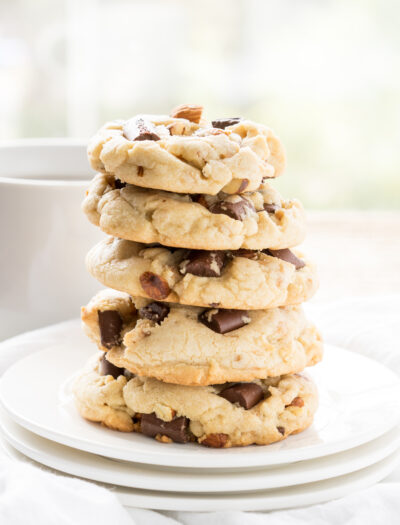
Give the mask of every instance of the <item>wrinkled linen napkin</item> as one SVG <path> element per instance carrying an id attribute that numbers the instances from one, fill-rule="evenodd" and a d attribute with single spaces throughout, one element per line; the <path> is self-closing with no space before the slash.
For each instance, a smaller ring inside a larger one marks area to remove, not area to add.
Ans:
<path id="1" fill-rule="evenodd" d="M 373 487 L 357 492 L 339 500 L 304 508 L 270 512 L 247 512 L 229 511 L 206 513 L 176 512 L 163 512 L 130 508 L 124 509 L 113 493 L 92 483 L 51 473 L 28 464 L 15 462 L 0 454 L 0 525 L 38 525 L 108 525 L 112 522 L 122 525 L 178 525 L 244 525 L 366 525 L 373 524 L 398 525 L 400 521 L 400 468 L 386 480 Z M 322 330 L 326 342 L 338 345 L 378 360 L 400 375 L 400 295 L 363 299 L 351 299 L 325 304 L 316 303 L 306 305 L 306 312 Z M 11 364 L 25 355 L 42 349 L 44 345 L 56 341 L 60 331 L 64 333 L 69 323 L 76 326 L 76 321 L 68 321 L 51 327 L 20 335 L 0 345 L 0 375 Z"/>

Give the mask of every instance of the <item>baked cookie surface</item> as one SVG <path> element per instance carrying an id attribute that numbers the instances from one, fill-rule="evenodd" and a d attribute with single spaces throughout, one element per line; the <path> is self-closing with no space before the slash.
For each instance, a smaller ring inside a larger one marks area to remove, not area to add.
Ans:
<path id="1" fill-rule="evenodd" d="M 101 374 L 101 363 L 104 359 L 104 355 L 99 353 L 92 357 L 76 378 L 73 387 L 73 394 L 77 408 L 82 417 L 91 421 L 100 423 L 109 428 L 125 432 L 131 432 L 136 428 L 133 419 L 134 413 L 126 404 L 123 397 L 123 389 L 127 383 L 127 379 L 122 370 L 116 373 L 115 367 L 110 366 L 106 363 L 108 370 L 103 370 L 103 372 L 112 372 L 114 376 L 109 373 Z"/>
<path id="2" fill-rule="evenodd" d="M 142 187 L 153 188 L 180 193 L 198 193 L 214 195 L 222 190 L 230 194 L 256 190 L 260 185 L 263 179 L 277 177 L 283 172 L 285 165 L 285 155 L 282 144 L 275 134 L 266 126 L 246 120 L 228 122 L 200 120 L 201 112 L 194 120 L 192 115 L 181 113 L 183 118 L 152 115 L 139 115 L 127 121 L 120 120 L 106 123 L 91 140 L 88 147 L 88 158 L 94 170 L 115 175 L 121 180 Z"/>
<path id="3" fill-rule="evenodd" d="M 300 432 L 311 425 L 318 403 L 316 387 L 307 376 L 295 374 L 264 380 L 259 380 L 248 383 L 218 385 L 201 387 L 173 385 L 150 378 L 136 377 L 129 381 L 124 390 L 124 398 L 126 403 L 133 411 L 141 414 L 140 431 L 148 436 L 156 437 L 160 440 L 181 442 L 196 441 L 203 445 L 215 448 L 224 448 L 254 444 L 265 445 L 284 439 L 291 434 Z"/>
<path id="4" fill-rule="evenodd" d="M 304 259 L 297 251 L 299 266 L 268 253 L 254 251 L 212 252 L 177 250 L 161 246 L 149 247 L 143 244 L 109 237 L 96 245 L 89 251 L 86 260 L 88 271 L 105 286 L 128 293 L 133 296 L 188 305 L 237 309 L 264 309 L 300 303 L 310 298 L 315 292 L 318 286 L 318 277 L 314 264 Z M 294 254 L 289 249 L 276 252 L 282 257 L 282 253 Z M 200 264 L 199 260 L 204 256 L 207 260 Z"/>
<path id="5" fill-rule="evenodd" d="M 92 357 L 76 379 L 74 394 L 79 412 L 84 418 L 101 423 L 112 429 L 129 432 L 136 431 L 165 443 L 173 441 L 180 443 L 196 442 L 212 448 L 223 448 L 255 444 L 264 445 L 279 441 L 310 426 L 318 404 L 318 395 L 314 384 L 307 376 L 296 374 L 244 383 L 236 383 L 199 387 L 169 384 L 151 378 L 135 377 L 128 380 L 122 375 L 117 376 L 101 375 L 99 364 L 102 359 L 102 352 Z"/>
<path id="6" fill-rule="evenodd" d="M 313 324 L 306 319 L 301 308 L 297 306 L 253 311 L 233 311 L 221 318 L 221 310 L 182 306 L 139 299 L 132 299 L 129 295 L 108 290 L 102 290 L 82 310 L 82 318 L 85 332 L 97 345 L 100 350 L 107 351 L 107 359 L 117 367 L 124 368 L 137 375 L 156 378 L 164 382 L 186 385 L 205 385 L 235 381 L 248 381 L 298 372 L 321 361 L 323 349 L 320 335 Z M 105 311 L 112 311 L 121 316 L 121 325 L 110 327 L 100 314 Z M 113 331 L 114 346 L 104 345 L 104 336 Z M 132 304 L 136 305 L 136 311 L 131 311 Z M 211 323 L 207 322 L 209 314 Z"/>
<path id="7" fill-rule="evenodd" d="M 131 185 L 122 187 L 114 178 L 104 174 L 97 174 L 92 181 L 82 205 L 83 209 L 90 221 L 106 233 L 124 239 L 147 243 L 158 243 L 169 246 L 198 249 L 232 249 L 245 248 L 254 249 L 273 248 L 277 249 L 295 246 L 303 241 L 305 236 L 305 214 L 302 206 L 298 200 L 284 201 L 278 192 L 266 183 L 257 191 L 243 195 L 218 194 L 218 196 L 192 196 L 141 188 Z"/>

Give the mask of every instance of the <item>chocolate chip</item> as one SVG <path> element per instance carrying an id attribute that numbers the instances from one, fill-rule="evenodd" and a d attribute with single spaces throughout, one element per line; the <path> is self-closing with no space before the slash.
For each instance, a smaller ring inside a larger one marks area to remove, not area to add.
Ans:
<path id="1" fill-rule="evenodd" d="M 285 433 L 285 428 L 281 426 L 278 426 L 277 429 L 278 430 L 280 434 L 284 435 Z"/>
<path id="2" fill-rule="evenodd" d="M 286 249 L 273 250 L 269 249 L 265 250 L 265 253 L 272 256 L 293 264 L 296 268 L 297 269 L 303 268 L 305 266 L 305 262 L 298 258 L 291 250 L 286 248 Z"/>
<path id="3" fill-rule="evenodd" d="M 150 140 L 157 141 L 161 138 L 157 135 L 155 126 L 151 122 L 146 120 L 142 117 L 136 117 L 131 119 L 126 122 L 123 127 L 123 134 L 125 138 L 132 141 L 137 141 Z"/>
<path id="4" fill-rule="evenodd" d="M 139 317 L 142 319 L 148 319 L 155 322 L 159 324 L 168 316 L 170 309 L 168 305 L 161 303 L 153 302 L 148 305 L 139 309 Z"/>
<path id="5" fill-rule="evenodd" d="M 208 205 L 204 195 L 195 194 L 191 196 L 192 201 L 195 202 L 199 203 L 201 205 L 206 208 L 208 208 Z"/>
<path id="6" fill-rule="evenodd" d="M 142 414 L 141 421 L 141 433 L 150 437 L 154 437 L 159 434 L 169 436 L 174 442 L 181 443 L 185 443 L 190 440 L 190 436 L 188 428 L 190 420 L 185 417 L 179 417 L 175 418 L 169 422 L 164 421 L 160 419 L 153 413 L 151 414 Z"/>
<path id="7" fill-rule="evenodd" d="M 102 346 L 108 349 L 121 344 L 121 333 L 123 322 L 121 316 L 117 310 L 108 310 L 102 311 L 98 310 L 98 319 Z"/>
<path id="8" fill-rule="evenodd" d="M 212 121 L 212 126 L 215 128 L 224 129 L 229 126 L 239 123 L 241 119 L 240 117 L 232 117 L 234 118 L 218 119 Z"/>
<path id="9" fill-rule="evenodd" d="M 242 197 L 238 198 L 238 200 L 232 201 L 225 200 L 214 202 L 209 208 L 209 212 L 216 214 L 224 214 L 234 219 L 242 221 L 251 211 L 256 211 L 252 202 Z"/>
<path id="10" fill-rule="evenodd" d="M 104 353 L 99 363 L 99 371 L 101 376 L 109 375 L 113 376 L 116 380 L 120 375 L 124 375 L 125 370 L 124 368 L 120 368 L 114 365 L 108 361 L 106 357 L 106 353 Z"/>
<path id="11" fill-rule="evenodd" d="M 187 273 L 204 277 L 218 277 L 221 275 L 221 271 L 225 263 L 226 257 L 225 252 L 221 251 L 194 250 L 189 252 L 187 257 L 180 265 L 180 272 L 184 275 Z"/>
<path id="12" fill-rule="evenodd" d="M 223 448 L 228 441 L 228 436 L 227 434 L 219 433 L 216 433 L 212 434 L 208 434 L 205 439 L 201 441 L 201 445 L 202 445 L 213 448 Z"/>
<path id="13" fill-rule="evenodd" d="M 125 187 L 126 185 L 126 183 L 121 181 L 120 179 L 116 178 L 114 183 L 115 187 L 115 189 L 121 189 Z"/>
<path id="14" fill-rule="evenodd" d="M 141 274 L 139 279 L 142 287 L 146 294 L 152 298 L 158 301 L 165 299 L 170 293 L 170 288 L 167 282 L 161 277 L 151 272 L 145 272 Z"/>
<path id="15" fill-rule="evenodd" d="M 275 213 L 279 208 L 280 210 L 280 206 L 275 204 L 269 204 L 265 203 L 264 206 L 264 210 L 271 214 Z"/>
<path id="16" fill-rule="evenodd" d="M 212 330 L 217 333 L 224 334 L 242 327 L 250 322 L 250 318 L 248 316 L 248 312 L 243 310 L 219 309 L 210 309 L 212 310 L 207 310 L 201 313 L 198 318 L 200 322 Z"/>
<path id="17" fill-rule="evenodd" d="M 227 400 L 232 403 L 237 403 L 245 409 L 247 410 L 251 408 L 257 404 L 264 397 L 263 390 L 258 384 L 254 383 L 238 383 L 222 391 L 219 395 Z"/>

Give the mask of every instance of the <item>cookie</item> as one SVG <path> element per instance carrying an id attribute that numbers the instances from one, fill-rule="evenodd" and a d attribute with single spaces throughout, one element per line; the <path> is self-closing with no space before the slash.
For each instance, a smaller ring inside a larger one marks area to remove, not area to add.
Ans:
<path id="1" fill-rule="evenodd" d="M 104 355 L 100 352 L 91 358 L 84 369 L 79 374 L 75 382 L 74 395 L 79 412 L 84 418 L 101 423 L 113 429 L 128 432 L 137 431 L 165 443 L 174 441 L 180 443 L 195 442 L 213 448 L 224 448 L 254 444 L 264 445 L 281 440 L 310 426 L 318 404 L 318 398 L 315 386 L 307 376 L 298 374 L 288 375 L 245 383 L 232 383 L 200 387 L 169 384 L 151 378 L 135 377 L 128 379 L 122 374 L 115 379 L 110 375 L 102 375 L 100 365 Z"/>
<path id="2" fill-rule="evenodd" d="M 162 441 L 190 442 L 195 441 L 205 446 L 216 448 L 226 448 L 234 446 L 244 446 L 253 444 L 264 445 L 279 441 L 294 433 L 298 433 L 311 425 L 318 403 L 318 398 L 315 386 L 307 376 L 294 374 L 265 380 L 259 380 L 249 383 L 230 384 L 199 387 L 168 384 L 151 378 L 133 377 L 124 388 L 124 400 L 131 410 L 140 414 L 140 431 L 144 434 Z"/>
<path id="3" fill-rule="evenodd" d="M 300 303 L 310 298 L 315 292 L 318 286 L 318 278 L 314 264 L 304 258 L 300 252 L 287 250 L 261 252 L 244 250 L 229 252 L 204 252 L 173 249 L 161 246 L 149 247 L 142 244 L 110 237 L 102 241 L 91 249 L 87 255 L 86 262 L 89 272 L 105 286 L 128 293 L 133 296 L 189 305 L 233 309 L 264 309 Z M 295 264 L 282 259 L 286 253 L 295 257 Z M 204 264 L 198 261 L 203 257 L 207 260 Z"/>
<path id="4" fill-rule="evenodd" d="M 277 249 L 295 246 L 302 242 L 305 236 L 305 215 L 303 207 L 298 200 L 283 201 L 279 193 L 266 183 L 258 191 L 242 195 L 194 196 L 177 194 L 141 188 L 131 185 L 120 187 L 114 178 L 104 174 L 97 174 L 91 183 L 82 207 L 90 221 L 106 233 L 124 239 L 147 243 L 158 243 L 169 246 L 199 249 L 237 249 L 242 248 L 257 249 L 272 248 Z"/>
<path id="5" fill-rule="evenodd" d="M 158 379 L 165 382 L 186 385 L 205 385 L 235 381 L 248 381 L 298 372 L 321 361 L 323 351 L 321 337 L 313 324 L 306 319 L 300 306 L 251 311 L 225 311 L 154 302 L 141 299 L 132 299 L 129 295 L 109 290 L 102 290 L 82 310 L 82 320 L 87 334 L 101 350 L 108 351 L 107 356 L 108 361 L 135 374 Z M 111 322 L 111 328 L 105 323 L 101 324 L 101 315 L 103 311 L 112 312 L 124 319 L 118 331 Z M 121 342 L 111 347 L 103 345 L 103 336 L 114 330 L 114 339 Z M 137 306 L 135 311 L 130 310 L 133 303 Z M 130 316 L 124 315 L 129 310 Z"/>
<path id="6" fill-rule="evenodd" d="M 146 188 L 154 188 L 177 193 L 198 193 L 214 195 L 222 190 L 231 194 L 257 190 L 263 179 L 277 177 L 283 172 L 285 165 L 285 154 L 281 142 L 271 130 L 265 126 L 244 119 L 221 128 L 221 123 L 203 120 L 196 122 L 190 120 L 191 116 L 183 113 L 181 118 L 151 115 L 139 115 L 127 121 L 120 120 L 106 123 L 91 140 L 88 147 L 88 158 L 94 170 L 114 175 L 122 181 Z"/>
<path id="7" fill-rule="evenodd" d="M 123 369 L 116 373 L 116 367 L 109 367 L 103 372 L 112 372 L 114 376 L 109 373 L 102 375 L 100 372 L 100 367 L 104 358 L 103 354 L 99 354 L 90 359 L 85 368 L 78 375 L 74 383 L 73 390 L 74 397 L 77 408 L 82 417 L 91 421 L 100 423 L 109 428 L 125 432 L 131 432 L 135 429 L 134 412 L 126 406 L 123 396 L 123 389 L 130 377 L 125 377 Z"/>

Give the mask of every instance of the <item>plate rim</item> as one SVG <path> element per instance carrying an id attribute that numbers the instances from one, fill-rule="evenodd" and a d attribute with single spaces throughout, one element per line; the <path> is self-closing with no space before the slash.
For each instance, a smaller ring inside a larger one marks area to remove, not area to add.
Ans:
<path id="1" fill-rule="evenodd" d="M 47 439 L 30 432 L 13 421 L 4 411 L 0 410 L 0 434 L 7 443 L 23 455 L 49 468 L 77 477 L 81 477 L 88 480 L 131 488 L 139 488 L 164 492 L 168 492 L 172 481 L 178 492 L 192 493 L 196 492 L 200 493 L 209 492 L 209 487 L 212 482 L 213 492 L 234 492 L 243 493 L 256 490 L 268 490 L 317 482 L 352 473 L 372 465 L 393 454 L 400 447 L 400 426 L 372 441 L 358 447 L 334 455 L 303 462 L 280 465 L 271 468 L 249 469 L 239 473 L 223 471 L 220 476 L 214 468 L 205 473 L 205 469 L 180 469 L 179 473 L 171 468 L 148 468 L 148 465 L 125 462 L 116 462 L 108 458 L 81 451 L 55 442 L 50 442 L 53 447 L 60 447 L 60 451 L 46 446 Z M 198 479 L 196 488 L 192 490 L 193 479 L 200 474 L 202 478 L 200 485 Z M 127 483 L 133 476 L 137 479 L 136 483 L 142 482 L 141 486 Z M 143 480 L 143 470 L 149 470 L 152 475 Z M 321 459 L 334 464 L 323 466 L 321 476 Z M 186 470 L 191 470 L 189 479 L 182 477 Z M 31 441 L 31 436 L 44 442 L 38 444 Z M 309 470 L 305 471 L 303 466 L 307 464 L 314 463 Z M 246 484 L 246 488 L 232 488 L 239 484 Z M 85 463 L 88 455 L 93 465 Z M 287 471 L 279 478 L 282 468 Z M 137 466 L 142 472 L 133 472 Z M 120 476 L 118 482 L 112 476 Z M 70 458 L 70 453 L 78 457 Z M 167 472 L 167 479 L 162 475 Z M 268 478 L 270 485 L 265 485 Z M 372 451 L 364 450 L 372 447 Z M 17 434 L 21 429 L 23 434 Z M 120 467 L 124 469 L 121 475 Z M 14 424 L 18 429 L 13 428 Z M 203 474 L 207 476 L 205 480 Z"/>
<path id="2" fill-rule="evenodd" d="M 380 461 L 356 472 L 308 484 L 310 490 L 306 494 L 300 490 L 303 485 L 246 493 L 234 493 L 226 495 L 216 494 L 202 494 L 198 495 L 189 493 L 173 493 L 127 488 L 103 483 L 99 485 L 112 491 L 123 506 L 127 507 L 169 511 L 198 511 L 205 512 L 227 510 L 228 506 L 230 510 L 251 511 L 272 511 L 323 503 L 333 499 L 337 499 L 357 490 L 361 490 L 381 481 L 395 469 L 400 459 L 400 450 Z M 10 449 L 13 459 L 17 461 L 16 455 L 22 456 L 24 461 L 27 457 L 17 451 L 5 441 L 0 433 L 0 447 Z M 325 484 L 329 486 L 324 489 Z"/>
<path id="3" fill-rule="evenodd" d="M 0 379 L 0 403 L 14 421 L 28 430 L 42 437 L 76 449 L 109 457 L 115 459 L 162 466 L 197 468 L 239 468 L 244 467 L 281 465 L 297 461 L 303 461 L 330 455 L 359 446 L 373 440 L 394 428 L 400 419 L 400 413 L 394 418 L 386 418 L 386 424 L 359 435 L 357 439 L 351 436 L 329 445 L 329 452 L 326 452 L 326 445 L 321 444 L 302 448 L 300 458 L 298 457 L 299 449 L 291 449 L 282 451 L 273 458 L 265 456 L 259 453 L 252 455 L 247 452 L 241 456 L 237 452 L 234 456 L 220 450 L 212 450 L 207 457 L 204 453 L 197 458 L 192 449 L 192 454 L 165 453 L 166 449 L 156 449 L 149 451 L 127 450 L 122 448 L 118 450 L 112 444 L 96 442 L 87 438 L 78 438 L 41 425 L 36 423 L 25 415 L 21 416 L 9 408 L 3 396 L 3 389 L 7 378 L 22 366 L 32 360 L 40 359 L 41 355 L 50 352 L 64 352 L 69 347 L 64 343 L 58 345 L 54 343 L 46 345 L 42 350 L 30 354 L 17 361 L 9 367 Z M 383 364 L 365 356 L 334 345 L 325 345 L 325 351 L 334 352 L 338 350 L 380 367 L 393 377 L 395 387 L 400 389 L 400 381 L 397 375 Z M 227 457 L 234 458 L 235 465 L 230 467 L 225 464 Z M 158 444 L 161 448 L 166 446 Z"/>

